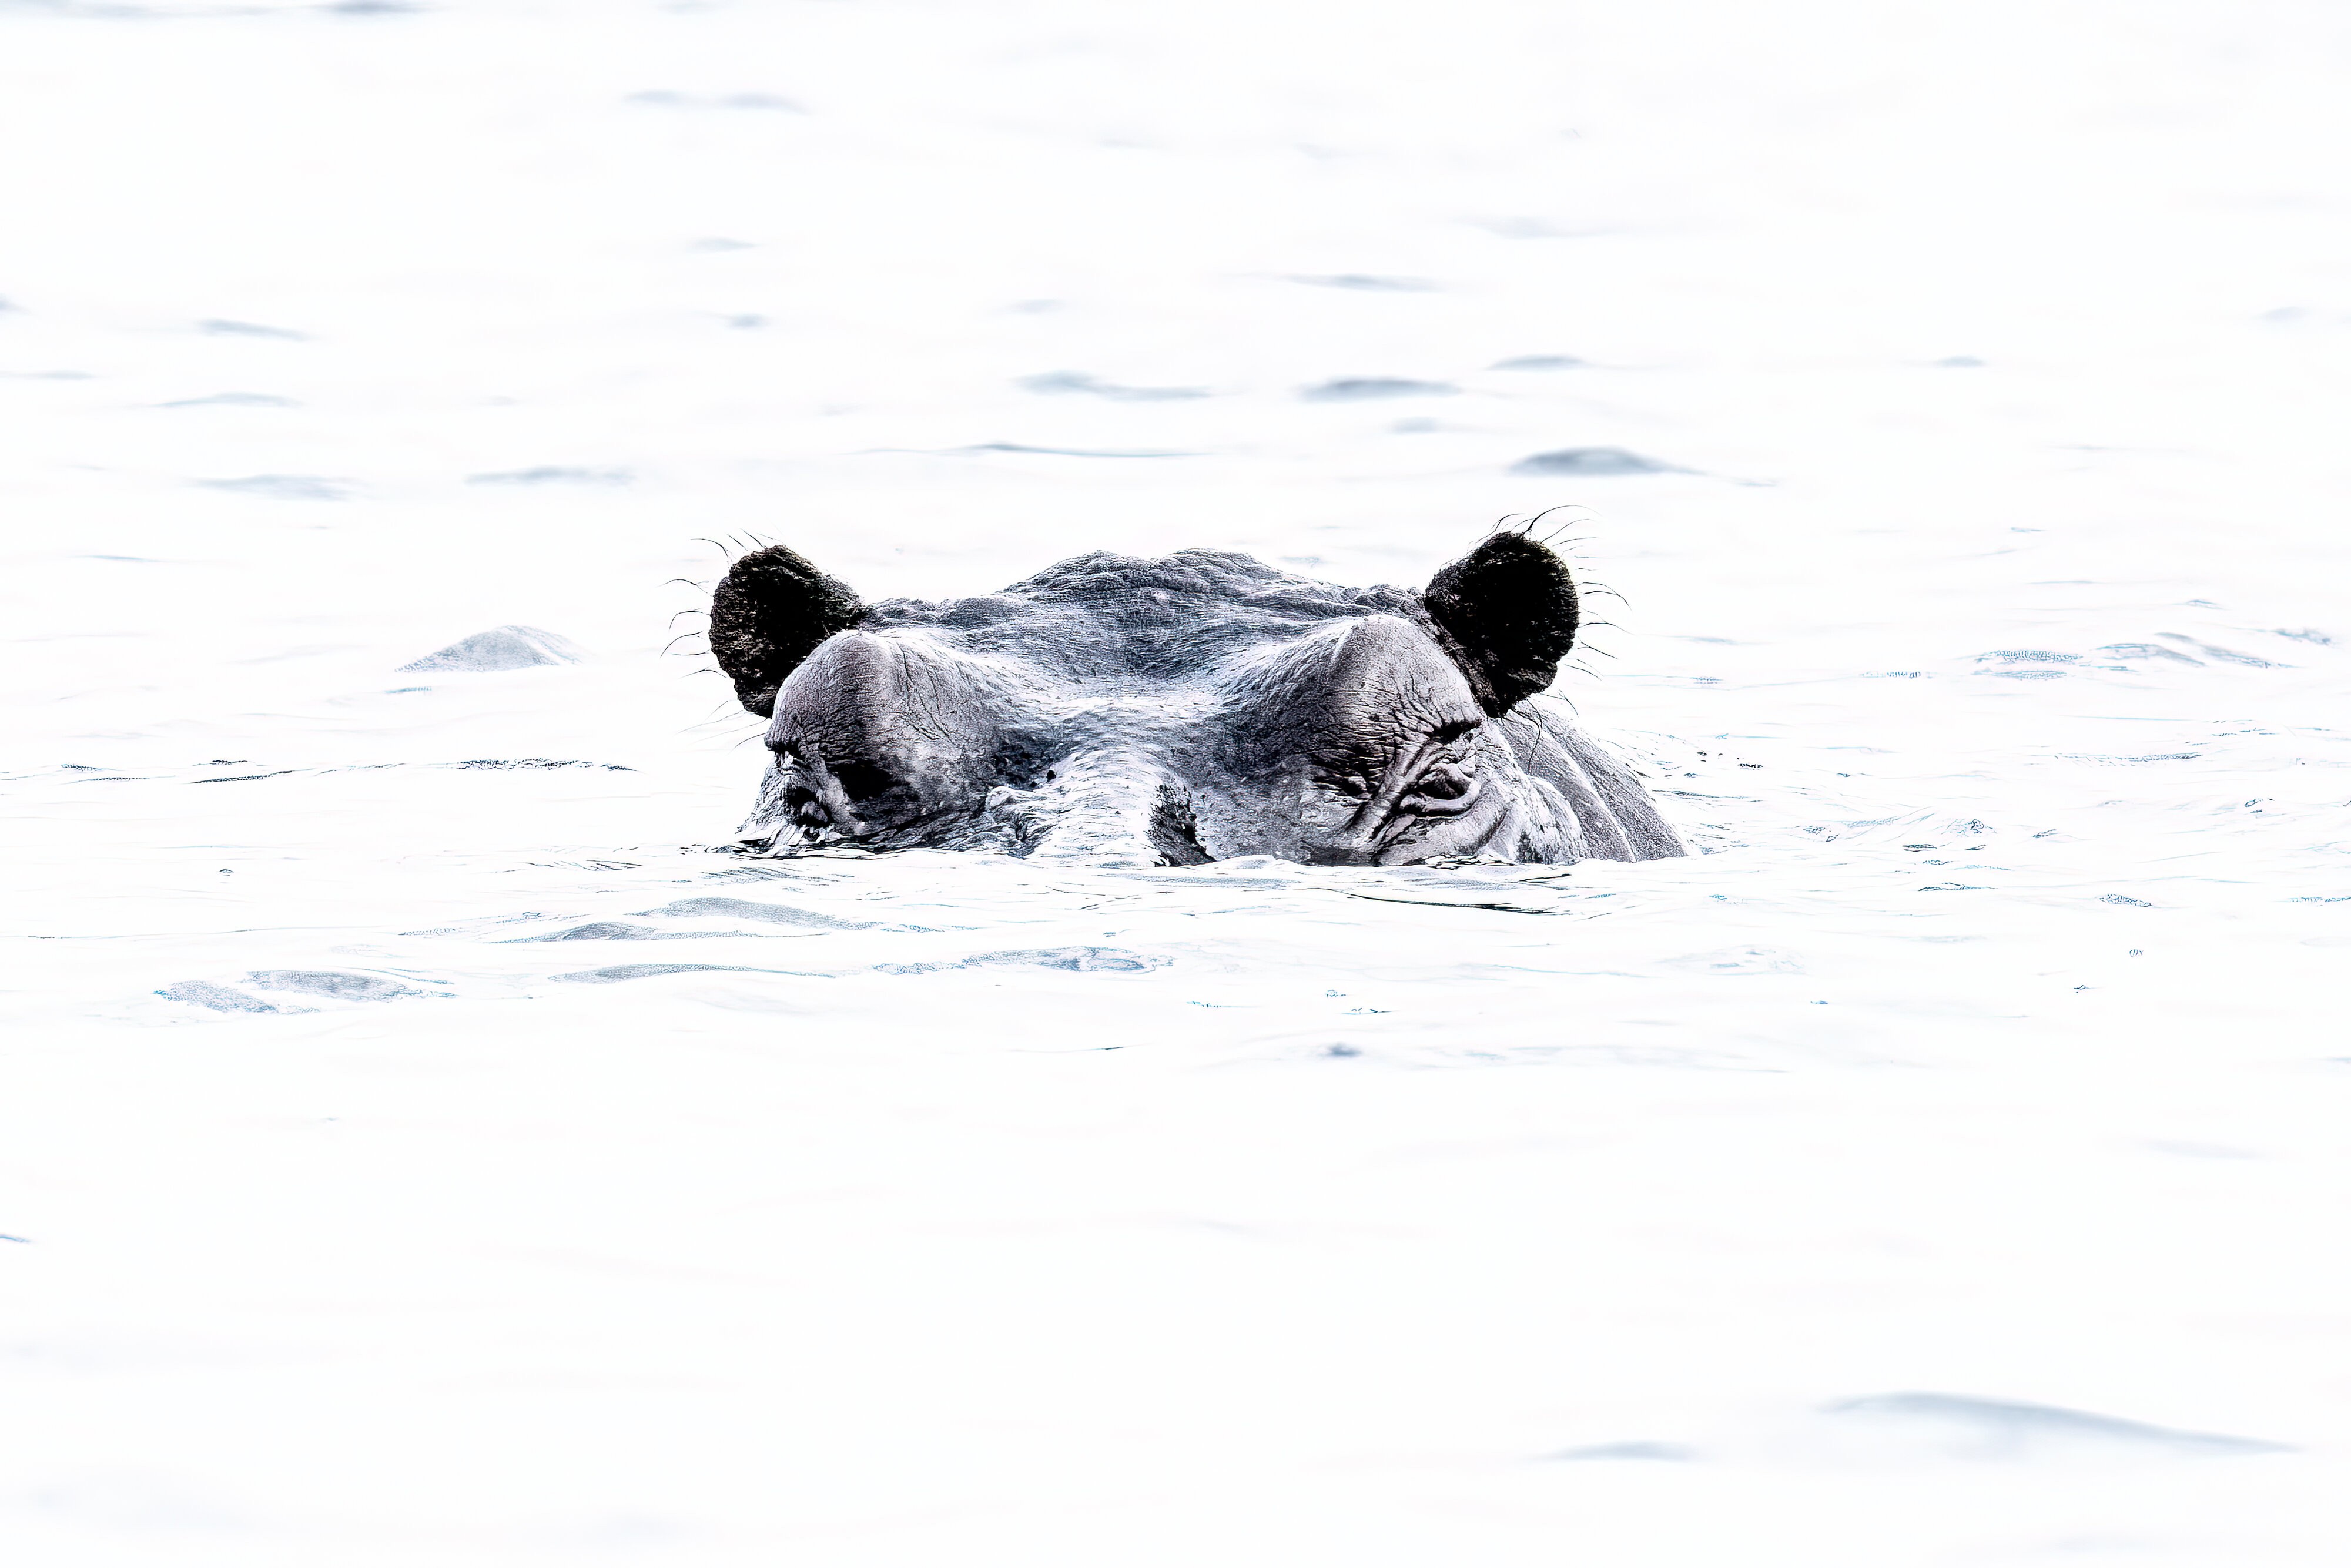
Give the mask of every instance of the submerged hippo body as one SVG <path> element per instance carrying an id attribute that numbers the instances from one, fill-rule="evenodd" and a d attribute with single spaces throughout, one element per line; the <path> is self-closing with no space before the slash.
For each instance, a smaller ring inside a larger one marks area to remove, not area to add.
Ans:
<path id="1" fill-rule="evenodd" d="M 1571 725 L 1564 706 L 1541 696 L 1577 631 L 1576 592 L 1562 563 L 1540 543 L 1500 533 L 1419 590 L 1335 588 L 1273 570 L 1242 555 L 1188 549 L 1157 560 L 1094 553 L 1065 561 L 998 593 L 933 603 L 893 600 L 870 606 L 789 549 L 769 547 L 737 559 L 713 597 L 711 646 L 747 710 L 768 718 L 772 764 L 744 835 L 780 852 L 838 845 L 974 849 L 1101 865 L 1180 865 L 1254 854 L 1319 864 L 1399 864 L 1450 856 L 1542 862 L 1659 858 L 1686 852 L 1636 779 Z"/>

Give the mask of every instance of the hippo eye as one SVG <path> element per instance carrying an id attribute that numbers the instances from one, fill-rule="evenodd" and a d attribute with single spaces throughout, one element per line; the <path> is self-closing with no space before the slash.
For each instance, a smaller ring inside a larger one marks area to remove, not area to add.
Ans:
<path id="1" fill-rule="evenodd" d="M 1456 761 L 1440 761 L 1424 772 L 1399 803 L 1400 810 L 1407 814 L 1428 817 L 1454 816 L 1468 810 L 1478 782 L 1475 774 Z"/>
<path id="2" fill-rule="evenodd" d="M 885 769 L 869 764 L 858 763 L 835 764 L 831 770 L 850 800 L 861 803 L 883 794 L 893 787 L 895 780 Z"/>
<path id="3" fill-rule="evenodd" d="M 1472 782 L 1467 776 L 1453 768 L 1438 768 L 1422 779 L 1416 787 L 1414 793 L 1424 798 L 1444 800 L 1455 800 L 1467 793 Z"/>

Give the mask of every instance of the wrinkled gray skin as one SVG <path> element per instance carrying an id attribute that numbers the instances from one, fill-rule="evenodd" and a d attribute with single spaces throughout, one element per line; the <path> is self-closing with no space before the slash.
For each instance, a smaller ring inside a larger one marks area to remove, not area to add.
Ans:
<path id="1" fill-rule="evenodd" d="M 1072 559 L 996 594 L 931 603 L 895 600 L 868 606 L 788 549 L 764 549 L 740 559 L 714 600 L 711 643 L 747 708 L 768 716 L 772 765 L 744 835 L 781 852 L 836 845 L 987 850 L 1046 861 L 1107 866 L 1184 865 L 1252 854 L 1316 864 L 1390 865 L 1455 856 L 1539 862 L 1677 857 L 1686 852 L 1627 768 L 1576 731 L 1562 704 L 1529 693 L 1548 683 L 1575 633 L 1574 589 L 1552 552 L 1517 535 L 1498 535 L 1421 591 L 1335 588 L 1277 571 L 1244 556 L 1190 549 L 1156 560 L 1097 554 Z"/>

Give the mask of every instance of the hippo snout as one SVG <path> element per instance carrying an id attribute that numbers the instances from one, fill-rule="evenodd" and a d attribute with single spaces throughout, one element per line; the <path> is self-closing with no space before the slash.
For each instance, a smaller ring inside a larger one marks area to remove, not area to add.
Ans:
<path id="1" fill-rule="evenodd" d="M 1023 791 L 1001 789 L 992 794 L 988 807 L 1010 830 L 1014 844 L 1031 859 L 1112 867 L 1201 863 L 1211 858 L 1197 841 L 1187 788 L 1161 754 L 1137 747 L 1087 750 L 1058 760 L 1037 788 Z"/>

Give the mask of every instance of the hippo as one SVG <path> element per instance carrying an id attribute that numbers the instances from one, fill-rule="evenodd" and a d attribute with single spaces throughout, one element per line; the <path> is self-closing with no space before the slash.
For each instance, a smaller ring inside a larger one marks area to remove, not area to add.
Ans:
<path id="1" fill-rule="evenodd" d="M 1580 733 L 1547 688 L 1579 631 L 1578 594 L 1564 563 L 1541 542 L 1504 530 L 1435 574 L 1425 590 L 1335 587 L 1272 569 L 1243 554 L 1189 549 L 1155 559 L 1094 552 L 1065 560 L 997 593 L 931 602 L 895 599 L 870 604 L 787 547 L 758 548 L 735 559 L 711 601 L 709 646 L 746 710 L 765 719 L 772 760 L 741 842 L 776 854 L 838 848 L 985 850 L 1048 862 L 1105 866 L 1185 866 L 1253 855 L 1320 865 L 1399 865 L 1437 860 L 1549 863 L 1677 857 L 1687 852 L 1629 768 Z"/>

